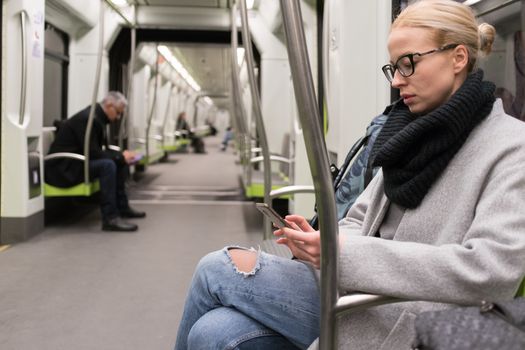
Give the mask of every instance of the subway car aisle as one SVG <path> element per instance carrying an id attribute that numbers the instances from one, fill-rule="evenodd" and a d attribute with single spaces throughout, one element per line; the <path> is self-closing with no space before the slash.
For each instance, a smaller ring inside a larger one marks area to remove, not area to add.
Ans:
<path id="1" fill-rule="evenodd" d="M 0 253 L 0 348 L 4 350 L 109 349 L 169 349 L 173 346 L 185 296 L 192 272 L 200 257 L 227 244 L 234 243 L 256 246 L 262 241 L 262 221 L 252 202 L 244 201 L 239 190 L 239 170 L 231 149 L 221 153 L 219 137 L 207 137 L 206 142 L 207 154 L 171 154 L 166 163 L 151 165 L 130 189 L 130 198 L 133 206 L 148 213 L 146 218 L 134 220 L 140 227 L 135 233 L 114 233 L 100 231 L 100 215 L 96 206 L 74 220 L 70 218 L 48 225 L 43 233 L 25 242 L 13 245 Z"/>

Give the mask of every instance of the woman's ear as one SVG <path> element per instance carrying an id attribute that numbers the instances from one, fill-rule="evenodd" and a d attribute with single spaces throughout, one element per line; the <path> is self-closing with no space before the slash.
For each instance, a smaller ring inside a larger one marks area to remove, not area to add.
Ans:
<path id="1" fill-rule="evenodd" d="M 469 54 L 467 48 L 463 45 L 459 45 L 454 49 L 453 53 L 454 65 L 454 72 L 457 73 L 461 72 L 468 64 L 469 60 Z"/>

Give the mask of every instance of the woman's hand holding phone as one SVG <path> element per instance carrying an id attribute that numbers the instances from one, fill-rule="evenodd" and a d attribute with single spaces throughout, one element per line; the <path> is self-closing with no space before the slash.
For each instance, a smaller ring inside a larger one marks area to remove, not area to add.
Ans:
<path id="1" fill-rule="evenodd" d="M 309 224 L 305 218 L 299 215 L 289 215 L 285 217 L 285 221 L 295 228 L 284 227 L 274 231 L 274 235 L 279 237 L 276 242 L 280 244 L 286 244 L 294 256 L 299 259 L 308 262 L 313 265 L 316 269 L 320 269 L 320 258 L 321 252 L 320 239 L 320 235 L 319 231 L 315 231 Z"/>

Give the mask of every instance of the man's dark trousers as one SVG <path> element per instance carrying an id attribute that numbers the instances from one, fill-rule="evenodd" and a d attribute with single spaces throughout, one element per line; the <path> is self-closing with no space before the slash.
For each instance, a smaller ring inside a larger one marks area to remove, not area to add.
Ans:
<path id="1" fill-rule="evenodd" d="M 100 207 L 101 207 L 102 218 L 104 222 L 119 216 L 119 212 L 128 208 L 129 207 L 128 200 L 125 190 L 125 183 L 128 173 L 128 166 L 126 165 L 118 166 L 112 159 L 97 159 L 93 160 L 90 160 L 90 178 L 98 178 L 100 183 L 101 201 Z"/>

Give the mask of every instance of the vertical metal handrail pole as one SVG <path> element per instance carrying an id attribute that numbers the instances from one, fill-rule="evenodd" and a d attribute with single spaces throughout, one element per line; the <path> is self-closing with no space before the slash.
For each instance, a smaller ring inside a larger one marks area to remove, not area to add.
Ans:
<path id="1" fill-rule="evenodd" d="M 194 107 L 193 120 L 193 127 L 195 128 L 197 127 L 198 111 L 198 104 L 200 100 L 200 99 L 204 97 L 204 95 L 198 95 L 193 102 Z"/>
<path id="2" fill-rule="evenodd" d="M 297 105 L 302 126 L 307 153 L 314 184 L 319 217 L 319 224 L 321 235 L 321 324 L 319 345 L 321 350 L 335 349 L 336 340 L 335 307 L 338 298 L 337 283 L 338 270 L 337 266 L 338 256 L 337 241 L 338 231 L 334 192 L 329 169 L 328 155 L 321 128 L 319 111 L 317 104 L 309 61 L 299 2 L 298 0 L 280 0 L 289 58 Z"/>
<path id="3" fill-rule="evenodd" d="M 27 91 L 27 76 L 28 58 L 27 41 L 27 37 L 26 18 L 28 15 L 26 11 L 22 10 L 20 13 L 21 33 L 21 55 L 22 59 L 21 74 L 21 85 L 19 114 L 19 124 L 23 125 L 24 120 L 26 103 Z"/>
<path id="4" fill-rule="evenodd" d="M 251 36 L 249 30 L 249 26 L 247 12 L 246 0 L 239 0 L 242 28 L 242 33 L 243 45 L 245 49 L 245 54 L 247 65 L 247 69 L 251 93 L 252 97 L 253 109 L 255 116 L 257 134 L 260 142 L 263 159 L 264 191 L 264 201 L 268 206 L 272 206 L 270 195 L 272 188 L 272 175 L 269 146 L 263 119 L 260 94 L 255 77 L 254 57 L 253 54 Z M 269 219 L 264 215 L 264 239 L 271 239 L 272 227 Z"/>
<path id="5" fill-rule="evenodd" d="M 124 148 L 124 139 L 128 134 L 128 125 L 129 117 L 132 113 L 133 93 L 133 78 L 135 61 L 136 51 L 136 5 L 133 5 L 134 22 L 130 28 L 131 39 L 130 52 L 130 57 L 128 71 L 128 86 L 126 96 L 128 103 L 127 109 L 125 114 L 121 121 L 119 131 L 119 136 L 118 143 L 121 150 L 125 149 Z"/>
<path id="6" fill-rule="evenodd" d="M 322 70 L 324 98 L 326 112 L 328 120 L 333 116 L 332 110 L 330 104 L 329 98 L 330 94 L 329 73 L 329 61 L 330 39 L 330 0 L 324 0 L 323 20 L 322 37 Z"/>
<path id="7" fill-rule="evenodd" d="M 170 113 L 169 113 L 172 108 L 172 97 L 174 88 L 175 88 L 173 83 L 171 81 L 168 95 L 168 100 L 167 102 L 163 120 L 162 127 L 162 145 L 164 149 L 166 145 L 165 141 L 166 129 L 167 122 L 169 118 Z"/>
<path id="8" fill-rule="evenodd" d="M 241 119 L 246 118 L 243 116 L 244 112 L 242 105 L 240 107 L 238 88 L 238 72 L 235 66 L 237 63 L 236 59 L 232 58 L 232 100 L 234 117 L 232 119 L 235 128 L 235 132 L 234 134 L 237 140 L 240 153 L 240 160 L 243 167 L 243 171 L 245 171 L 247 162 L 246 159 L 246 155 L 245 146 L 246 148 L 245 137 L 246 129 L 244 121 Z"/>
<path id="9" fill-rule="evenodd" d="M 99 86 L 103 52 L 104 34 L 104 0 L 100 0 L 99 23 L 99 41 L 96 71 L 93 92 L 91 106 L 89 114 L 88 121 L 85 134 L 84 147 L 84 182 L 87 186 L 89 183 L 89 170 L 90 148 L 90 143 L 92 127 L 94 118 L 97 101 L 98 90 Z"/>
<path id="10" fill-rule="evenodd" d="M 248 129 L 246 123 L 247 118 L 245 109 L 242 100 L 242 96 L 240 82 L 238 58 L 237 56 L 238 42 L 236 21 L 237 5 L 233 2 L 231 9 L 230 17 L 231 21 L 231 36 L 232 58 L 231 56 L 232 64 L 232 93 L 234 105 L 236 109 L 235 112 L 235 116 L 238 126 L 237 131 L 241 155 L 241 161 L 244 171 L 249 170 L 251 166 L 249 160 L 250 145 L 247 141 L 248 137 L 247 138 Z M 251 178 L 250 172 L 248 175 L 248 180 L 251 184 L 250 176 Z"/>
<path id="11" fill-rule="evenodd" d="M 150 161 L 150 134 L 151 124 L 153 117 L 154 112 L 156 112 L 156 104 L 158 84 L 159 74 L 160 76 L 159 69 L 159 56 L 158 45 L 155 46 L 156 50 L 155 75 L 154 84 L 153 96 L 151 108 L 148 118 L 146 127 L 145 144 L 146 162 L 146 166 Z"/>

